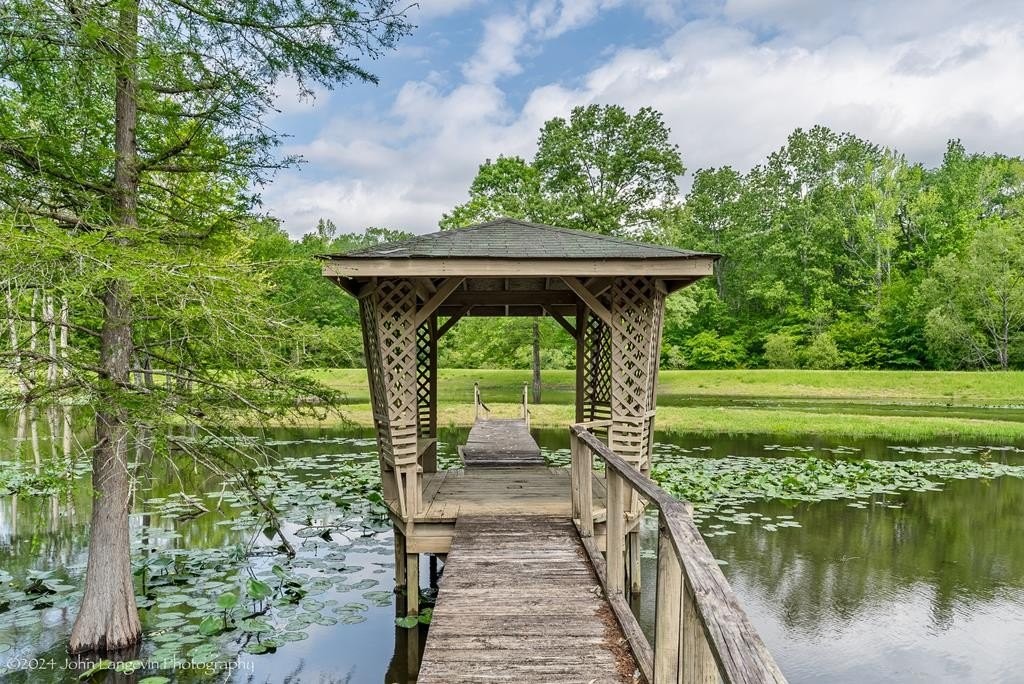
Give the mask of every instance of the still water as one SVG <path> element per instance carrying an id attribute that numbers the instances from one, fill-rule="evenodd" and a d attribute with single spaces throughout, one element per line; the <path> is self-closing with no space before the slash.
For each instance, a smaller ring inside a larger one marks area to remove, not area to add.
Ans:
<path id="1" fill-rule="evenodd" d="M 780 666 L 791 682 L 1024 682 L 1024 478 L 947 480 L 940 491 L 894 493 L 856 508 L 844 499 L 809 502 L 755 501 L 742 508 L 753 517 L 723 524 L 711 516 L 701 523 L 705 531 L 728 532 L 708 537 L 709 546 Z M 412 682 L 427 626 L 408 629 L 394 625 L 392 535 L 380 518 L 359 508 L 325 514 L 297 498 L 281 529 L 298 551 L 287 571 L 309 590 L 299 605 L 272 618 L 276 634 L 300 635 L 264 653 L 240 652 L 231 669 L 164 671 L 177 681 Z M 32 571 L 51 571 L 61 590 L 13 619 L 0 601 L 0 680 L 14 682 L 75 682 L 82 671 L 69 669 L 64 650 L 86 556 L 89 499 L 88 476 L 79 468 L 75 487 L 61 496 L 0 496 L 0 569 L 22 587 Z M 139 487 L 132 522 L 138 556 L 190 549 L 228 550 L 252 540 L 253 532 L 237 507 L 210 504 L 223 488 L 220 476 L 184 461 L 174 462 L 137 453 Z M 933 448 L 902 450 L 879 440 L 839 444 L 816 439 L 775 444 L 761 438 L 659 436 L 657 453 L 680 450 L 710 458 L 745 456 L 776 459 L 781 453 L 888 460 L 912 458 L 996 459 L 1012 465 L 1024 465 L 1024 445 L 925 445 Z M 262 437 L 277 454 L 277 469 L 294 477 L 293 492 L 314 488 L 338 473 L 373 473 L 374 442 L 369 432 L 281 429 Z M 148 643 L 137 656 L 144 661 L 161 647 L 195 648 L 201 637 L 178 644 L 182 627 L 210 610 L 205 600 L 237 582 L 238 569 L 224 571 L 231 561 L 213 558 L 213 566 L 187 585 L 160 584 L 163 575 L 153 572 L 143 615 Z M 0 468 L 17 461 L 29 472 L 62 450 L 64 439 L 50 440 L 46 420 L 39 421 L 34 437 L 11 420 L 0 425 Z M 649 630 L 653 621 L 654 525 L 645 526 L 645 592 L 634 606 Z M 166 502 L 182 490 L 204 498 L 210 512 L 185 517 L 170 514 Z M 257 533 L 252 575 L 269 578 L 276 537 Z M 538 441 L 554 462 L 564 457 L 568 437 L 561 431 L 538 431 Z M 464 430 L 441 434 L 447 459 L 465 436 Z M 758 523 L 767 518 L 799 521 L 799 527 L 777 527 Z M 302 534 L 317 523 L 331 528 L 328 538 Z M 144 669 L 115 680 L 129 682 L 157 672 Z M 85 426 L 74 432 L 75 444 L 89 443 Z M 430 573 L 423 562 L 422 583 L 429 598 Z"/>

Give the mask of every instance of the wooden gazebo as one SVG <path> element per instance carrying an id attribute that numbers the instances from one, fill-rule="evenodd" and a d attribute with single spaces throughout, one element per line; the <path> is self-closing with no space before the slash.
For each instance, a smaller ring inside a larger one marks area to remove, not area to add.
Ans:
<path id="1" fill-rule="evenodd" d="M 462 229 L 439 232 L 324 258 L 323 274 L 359 299 L 367 370 L 385 495 L 395 527 L 397 584 L 407 586 L 407 611 L 417 611 L 419 553 L 449 554 L 444 581 L 449 584 L 456 547 L 463 544 L 461 567 L 470 567 L 473 545 L 465 538 L 479 534 L 500 546 L 501 532 L 518 519 L 524 530 L 536 529 L 531 520 L 558 518 L 574 524 L 594 565 L 644 676 L 661 681 L 700 681 L 699 672 L 717 669 L 726 681 L 739 681 L 718 652 L 724 648 L 734 658 L 736 648 L 715 640 L 736 639 L 767 658 L 765 681 L 782 678 L 744 615 L 730 617 L 730 628 L 720 633 L 703 624 L 702 656 L 690 662 L 699 678 L 686 679 L 680 655 L 671 670 L 653 665 L 654 657 L 620 596 L 640 589 L 639 523 L 645 504 L 658 506 L 674 552 L 663 559 L 670 577 L 687 577 L 687 554 L 708 565 L 706 571 L 732 595 L 692 522 L 677 524 L 678 506 L 644 476 L 650 465 L 662 320 L 667 295 L 711 273 L 718 256 L 504 218 Z M 534 465 L 437 472 L 437 351 L 439 339 L 465 316 L 551 316 L 576 340 L 576 375 L 573 471 Z M 454 670 L 428 643 L 421 681 L 471 681 Z M 693 585 L 687 591 L 677 586 L 675 613 L 661 611 L 666 630 L 675 631 L 676 653 L 682 653 L 680 596 L 699 601 Z M 443 583 L 432 635 L 440 618 L 455 621 L 455 598 L 446 598 Z M 568 681 L 592 671 L 603 660 L 587 653 Z M 551 643 L 553 659 L 582 646 L 571 643 Z M 605 460 L 607 476 L 596 477 L 592 466 L 594 453 Z M 659 634 L 663 661 L 673 638 Z M 506 555 L 522 552 L 534 559 L 541 549 L 505 550 Z M 538 585 L 536 592 L 558 591 L 557 587 Z M 700 539 L 696 552 L 681 548 Z M 523 665 L 512 657 L 501 668 Z M 538 596 L 538 605 L 559 598 Z M 705 608 L 698 606 L 695 614 L 703 621 Z M 534 677 L 540 670 L 524 670 L 523 676 Z M 551 540 L 551 531 L 538 536 Z"/>
<path id="2" fill-rule="evenodd" d="M 397 514 L 405 522 L 414 517 L 421 494 L 420 474 L 436 470 L 432 439 L 436 438 L 437 341 L 464 316 L 552 316 L 577 340 L 576 421 L 609 420 L 609 446 L 641 470 L 648 464 L 665 296 L 711 273 L 716 256 L 510 219 L 500 219 L 466 228 L 423 235 L 401 243 L 380 245 L 326 258 L 322 273 L 359 299 L 371 397 L 388 499 L 398 502 Z"/>

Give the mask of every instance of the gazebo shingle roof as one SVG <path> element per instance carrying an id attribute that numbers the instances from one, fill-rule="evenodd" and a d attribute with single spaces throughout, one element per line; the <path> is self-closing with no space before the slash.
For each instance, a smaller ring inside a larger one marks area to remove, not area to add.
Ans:
<path id="1" fill-rule="evenodd" d="M 718 255 L 649 244 L 577 230 L 556 227 L 508 218 L 500 218 L 461 229 L 443 231 L 417 236 L 405 241 L 372 246 L 340 254 L 325 255 L 325 259 L 346 258 L 390 259 L 395 258 L 426 259 L 476 258 L 499 259 L 574 259 L 597 260 L 677 259 L 689 257 L 706 257 L 717 258 Z"/>

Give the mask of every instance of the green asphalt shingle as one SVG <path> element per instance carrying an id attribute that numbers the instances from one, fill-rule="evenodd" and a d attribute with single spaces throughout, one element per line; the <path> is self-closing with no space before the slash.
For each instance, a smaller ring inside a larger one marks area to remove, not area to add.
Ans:
<path id="1" fill-rule="evenodd" d="M 460 229 L 448 230 L 414 237 L 406 241 L 377 245 L 340 254 L 328 255 L 324 258 L 488 258 L 533 259 L 543 258 L 603 260 L 614 259 L 652 259 L 711 256 L 717 255 L 643 243 L 582 231 L 551 226 L 507 218 L 502 218 Z"/>

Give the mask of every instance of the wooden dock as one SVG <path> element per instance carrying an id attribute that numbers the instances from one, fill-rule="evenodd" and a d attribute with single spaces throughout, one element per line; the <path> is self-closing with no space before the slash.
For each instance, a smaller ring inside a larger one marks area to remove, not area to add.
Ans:
<path id="1" fill-rule="evenodd" d="M 685 506 L 612 451 L 582 424 L 571 428 L 572 468 L 556 468 L 531 462 L 540 455 L 524 421 L 479 418 L 470 435 L 472 457 L 462 469 L 426 473 L 417 515 L 402 528 L 396 520 L 396 562 L 405 561 L 406 612 L 418 611 L 418 553 L 445 555 L 438 594 L 415 682 L 419 684 L 473 684 L 511 682 L 589 683 L 644 682 L 651 684 L 781 684 L 786 681 L 733 594 Z M 639 543 L 632 542 L 643 518 L 643 507 L 633 508 L 639 500 L 658 510 L 657 579 L 655 586 L 655 640 L 649 641 L 627 600 L 640 591 Z M 603 470 L 594 469 L 595 456 L 603 462 Z"/>
<path id="2" fill-rule="evenodd" d="M 573 525 L 568 517 L 522 516 L 460 516 L 445 567 L 418 679 L 419 684 L 445 684 L 463 682 L 632 682 L 637 667 Z"/>
<path id="3" fill-rule="evenodd" d="M 488 418 L 477 420 L 471 430 L 466 443 L 461 450 L 464 463 L 467 468 L 478 467 L 503 467 L 545 464 L 539 447 L 531 435 L 523 419 L 500 419 Z"/>

